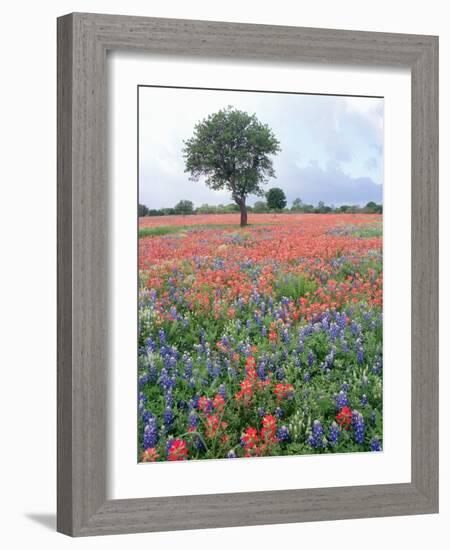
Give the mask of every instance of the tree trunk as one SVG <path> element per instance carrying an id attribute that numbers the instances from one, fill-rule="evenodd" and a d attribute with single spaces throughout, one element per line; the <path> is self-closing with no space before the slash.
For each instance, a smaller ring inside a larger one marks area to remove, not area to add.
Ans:
<path id="1" fill-rule="evenodd" d="M 241 201 L 240 203 L 239 201 L 240 213 L 240 226 L 243 227 L 247 225 L 247 217 L 248 219 L 247 208 L 245 202 L 246 201 Z"/>

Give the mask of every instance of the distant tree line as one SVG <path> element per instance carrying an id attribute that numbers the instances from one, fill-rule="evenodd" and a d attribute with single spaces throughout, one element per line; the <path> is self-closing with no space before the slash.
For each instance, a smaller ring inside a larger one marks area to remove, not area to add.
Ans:
<path id="1" fill-rule="evenodd" d="M 170 207 L 158 209 L 152 209 L 142 204 L 139 204 L 139 216 L 155 216 L 178 215 L 212 214 L 232 213 L 241 211 L 238 205 L 234 203 L 227 204 L 211 205 L 205 203 L 198 207 L 194 207 L 193 201 L 185 200 L 180 200 L 174 207 Z"/>
<path id="2" fill-rule="evenodd" d="M 324 204 L 324 201 L 319 201 L 317 205 L 304 203 L 300 198 L 296 198 L 292 203 L 290 209 L 287 205 L 287 201 L 284 192 L 279 188 L 270 188 L 265 196 L 266 200 L 257 201 L 253 206 L 247 206 L 247 210 L 251 212 L 258 213 L 282 212 L 285 213 L 318 213 L 322 214 L 331 213 L 382 213 L 383 209 L 382 204 L 378 204 L 373 201 L 368 202 L 365 206 L 353 205 L 345 205 L 337 206 Z M 173 207 L 157 209 L 152 209 L 143 204 L 139 204 L 139 216 L 195 215 L 196 214 L 221 214 L 239 212 L 241 208 L 235 203 L 214 205 L 204 204 L 195 208 L 193 202 L 188 200 L 181 200 Z"/>

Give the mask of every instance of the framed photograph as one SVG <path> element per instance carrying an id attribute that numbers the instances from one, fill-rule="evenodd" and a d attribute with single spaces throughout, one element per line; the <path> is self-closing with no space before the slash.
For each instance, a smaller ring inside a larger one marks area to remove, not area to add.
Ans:
<path id="1" fill-rule="evenodd" d="M 58 531 L 77 536 L 433 513 L 438 509 L 438 37 L 75 13 L 58 18 Z"/>

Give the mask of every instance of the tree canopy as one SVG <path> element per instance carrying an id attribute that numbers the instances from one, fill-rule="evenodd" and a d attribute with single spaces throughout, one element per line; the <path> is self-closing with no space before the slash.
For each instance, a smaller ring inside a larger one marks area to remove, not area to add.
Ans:
<path id="1" fill-rule="evenodd" d="M 193 214 L 194 210 L 194 205 L 192 201 L 188 200 L 181 200 L 175 205 L 174 209 L 176 214 L 188 215 Z"/>
<path id="2" fill-rule="evenodd" d="M 284 191 L 280 188 L 276 187 L 269 189 L 266 195 L 267 204 L 269 209 L 274 210 L 282 210 L 286 207 L 287 203 L 286 197 Z"/>
<path id="3" fill-rule="evenodd" d="M 264 195 L 262 186 L 275 176 L 272 160 L 270 156 L 280 151 L 280 145 L 274 134 L 267 124 L 261 123 L 256 116 L 233 108 L 229 106 L 209 116 L 195 126 L 193 136 L 184 142 L 185 171 L 191 174 L 191 179 L 196 180 L 203 176 L 208 187 L 214 190 L 228 190 L 241 211 L 241 226 L 247 225 L 247 214 L 246 199 L 249 194 Z"/>

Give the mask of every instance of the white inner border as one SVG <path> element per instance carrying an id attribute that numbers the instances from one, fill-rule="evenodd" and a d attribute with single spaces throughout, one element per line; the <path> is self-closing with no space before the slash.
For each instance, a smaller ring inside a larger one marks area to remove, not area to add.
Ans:
<path id="1" fill-rule="evenodd" d="M 411 482 L 411 356 L 410 306 L 411 226 L 411 154 L 410 147 L 411 125 L 410 72 L 402 69 L 376 69 L 306 64 L 282 64 L 165 58 L 125 52 L 108 53 L 108 145 L 111 221 L 110 228 L 110 334 L 108 400 L 108 498 L 130 498 L 376 484 Z M 136 286 L 137 246 L 136 215 L 137 192 L 137 84 L 269 90 L 273 89 L 296 92 L 385 96 L 384 252 L 384 452 L 370 453 L 192 461 L 173 463 L 138 464 L 136 436 L 137 412 L 136 400 L 137 388 L 136 342 L 137 324 L 137 290 Z"/>

